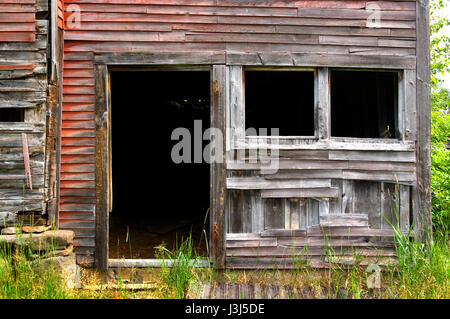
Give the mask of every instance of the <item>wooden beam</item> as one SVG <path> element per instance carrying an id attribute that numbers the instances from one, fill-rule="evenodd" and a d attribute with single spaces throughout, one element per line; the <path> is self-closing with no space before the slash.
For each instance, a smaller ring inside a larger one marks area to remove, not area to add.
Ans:
<path id="1" fill-rule="evenodd" d="M 329 68 L 318 68 L 315 77 L 315 136 L 320 139 L 328 139 L 331 135 L 331 122 L 330 95 Z"/>
<path id="2" fill-rule="evenodd" d="M 106 99 L 106 85 L 108 73 L 106 65 L 95 65 L 95 87 L 96 97 L 95 110 L 96 142 L 95 165 L 95 187 L 96 199 L 95 214 L 96 218 L 95 223 L 96 234 L 95 255 L 95 263 L 96 267 L 102 270 L 106 270 L 108 266 L 109 233 L 108 210 L 108 119 L 108 113 Z"/>
<path id="3" fill-rule="evenodd" d="M 222 158 L 221 164 L 216 160 L 211 163 L 211 197 L 210 201 L 211 213 L 211 259 L 216 269 L 224 269 L 226 260 L 226 245 L 225 236 L 226 232 L 225 223 L 226 183 L 225 152 L 225 143 L 223 143 L 223 149 L 214 151 L 222 153 L 216 154 L 215 159 Z M 227 102 L 226 78 L 227 68 L 225 65 L 214 65 L 212 69 L 211 106 L 211 126 L 218 129 L 225 135 L 226 121 L 225 115 Z"/>
<path id="4" fill-rule="evenodd" d="M 96 54 L 94 58 L 94 64 L 121 65 L 200 65 L 225 64 L 225 53 L 213 51 L 203 52 L 190 51 L 188 52 L 173 52 L 129 53 L 112 53 Z"/>
<path id="5" fill-rule="evenodd" d="M 413 187 L 413 200 L 415 199 L 413 207 L 413 218 L 414 228 L 417 238 L 423 240 L 432 240 L 431 199 L 431 190 L 430 186 L 431 172 L 431 155 L 430 146 L 431 142 L 430 97 L 430 47 L 429 24 L 429 0 L 418 0 L 416 3 L 417 19 L 416 23 L 417 27 L 417 31 L 416 52 L 417 56 L 416 89 L 416 102 L 418 107 L 417 114 L 418 118 L 417 139 L 417 172 L 418 182 L 417 187 Z"/>
<path id="6" fill-rule="evenodd" d="M 275 52 L 253 53 L 228 52 L 226 56 L 226 61 L 227 65 L 258 65 L 273 66 L 322 67 L 342 67 L 357 68 L 362 67 L 366 68 L 389 69 L 414 69 L 416 66 L 416 58 L 412 56 L 362 55 L 352 54 L 329 54 L 317 53 L 313 54 L 309 53 L 281 53 Z"/>

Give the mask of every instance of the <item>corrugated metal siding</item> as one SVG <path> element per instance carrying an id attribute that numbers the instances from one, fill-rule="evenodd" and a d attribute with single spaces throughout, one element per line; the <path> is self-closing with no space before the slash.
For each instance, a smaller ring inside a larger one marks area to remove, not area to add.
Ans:
<path id="1" fill-rule="evenodd" d="M 64 8 L 76 3 L 81 10 L 81 23 L 75 28 L 70 28 L 66 21 L 64 35 L 63 103 L 62 125 L 60 227 L 76 231 L 77 253 L 91 262 L 94 249 L 94 204 L 95 192 L 94 169 L 95 140 L 94 109 L 95 94 L 94 89 L 93 54 L 99 52 L 206 51 L 319 53 L 346 55 L 415 56 L 415 28 L 416 18 L 414 1 L 332 1 L 194 0 L 65 0 Z M 366 20 L 371 14 L 367 7 L 375 2 L 381 9 L 381 28 L 366 28 Z M 65 22 L 73 12 L 65 12 Z"/>

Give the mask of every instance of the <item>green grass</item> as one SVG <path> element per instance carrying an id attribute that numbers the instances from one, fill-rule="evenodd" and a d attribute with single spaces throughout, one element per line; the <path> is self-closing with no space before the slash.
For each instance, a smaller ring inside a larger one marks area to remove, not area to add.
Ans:
<path id="1" fill-rule="evenodd" d="M 65 282 L 61 272 L 54 267 L 51 260 L 44 262 L 40 255 L 36 255 L 30 245 L 18 245 L 14 247 L 7 245 L 0 246 L 0 299 L 61 299 L 68 298 L 68 291 L 65 286 Z M 16 235 L 22 240 L 26 240 L 25 235 L 20 233 Z M 51 249 L 44 252 L 47 255 L 51 254 Z"/>
<path id="2" fill-rule="evenodd" d="M 197 288 L 202 281 L 200 273 L 203 273 L 195 266 L 200 263 L 201 257 L 197 255 L 193 245 L 192 235 L 191 234 L 184 240 L 182 239 L 180 244 L 176 243 L 176 247 L 173 252 L 162 246 L 158 247 L 158 258 L 169 260 L 172 266 L 168 267 L 163 263 L 161 269 L 161 276 L 166 285 L 166 292 L 165 296 L 169 298 L 183 299 L 187 297 L 189 290 Z M 212 281 L 212 268 L 210 267 L 207 272 L 209 280 Z"/>

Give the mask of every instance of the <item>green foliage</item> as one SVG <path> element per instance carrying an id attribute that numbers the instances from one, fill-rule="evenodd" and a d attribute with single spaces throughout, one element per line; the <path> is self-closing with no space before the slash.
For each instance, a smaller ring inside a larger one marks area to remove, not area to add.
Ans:
<path id="1" fill-rule="evenodd" d="M 189 233 L 189 237 L 184 240 L 182 238 L 180 246 L 177 246 L 173 252 L 162 246 L 158 247 L 158 257 L 169 260 L 171 265 L 168 269 L 164 263 L 162 263 L 161 273 L 162 277 L 166 279 L 168 293 L 169 291 L 168 297 L 173 297 L 178 299 L 182 299 L 186 298 L 190 287 L 200 280 L 197 273 L 196 265 L 201 263 L 199 257 L 194 258 L 195 253 L 193 247 L 192 237 Z"/>
<path id="2" fill-rule="evenodd" d="M 443 75 L 446 73 L 450 72 L 450 37 L 443 32 L 443 28 L 450 25 L 450 21 L 448 17 L 444 17 L 440 15 L 441 9 L 443 9 L 446 4 L 445 0 L 432 0 L 430 3 L 430 12 L 431 16 L 430 27 L 430 42 L 431 48 L 430 52 L 431 58 L 431 85 L 433 89 L 436 89 L 442 81 L 438 77 L 438 75 Z"/>
<path id="3" fill-rule="evenodd" d="M 64 299 L 69 297 L 69 293 L 62 275 L 61 271 L 54 267 L 51 260 L 44 261 L 41 257 L 33 255 L 32 247 L 21 245 L 13 248 L 9 245 L 4 244 L 0 249 L 0 299 Z M 17 236 L 23 236 L 20 232 Z M 51 250 L 45 253 L 49 254 Z"/>
<path id="4" fill-rule="evenodd" d="M 449 246 L 445 241 L 437 240 L 426 245 L 421 242 L 411 240 L 412 226 L 407 234 L 402 233 L 397 227 L 391 224 L 394 231 L 395 246 L 398 259 L 398 266 L 390 270 L 392 289 L 395 293 L 395 297 L 400 298 L 436 299 L 438 298 L 447 299 L 450 297 L 448 287 L 450 266 L 449 268 L 450 255 Z"/>
<path id="5" fill-rule="evenodd" d="M 445 89 L 441 89 L 432 93 L 431 132 L 431 168 L 432 212 L 434 229 L 435 235 L 444 238 L 448 238 L 448 227 L 450 223 L 450 149 L 450 116 L 449 112 L 450 104 L 450 91 Z"/>

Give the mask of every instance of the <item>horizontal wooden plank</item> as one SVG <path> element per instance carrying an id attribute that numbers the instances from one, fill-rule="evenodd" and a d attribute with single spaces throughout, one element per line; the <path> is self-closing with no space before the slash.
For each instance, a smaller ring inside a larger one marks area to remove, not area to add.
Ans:
<path id="1" fill-rule="evenodd" d="M 168 64 L 221 64 L 225 63 L 225 54 L 222 52 L 159 52 L 161 53 L 154 52 L 150 53 L 123 53 L 115 54 L 115 53 L 96 55 L 95 58 L 95 63 L 101 64 L 105 63 L 117 65 L 124 64 L 131 64 L 136 65 L 143 64 L 147 65 Z"/>
<path id="2" fill-rule="evenodd" d="M 301 237 L 306 236 L 306 232 L 305 230 L 287 229 L 267 229 L 262 232 L 261 233 L 261 237 Z"/>
<path id="3" fill-rule="evenodd" d="M 320 226 L 327 227 L 369 227 L 368 219 L 368 215 L 363 213 L 359 214 L 329 214 L 323 215 L 323 214 L 319 216 Z"/>
<path id="4" fill-rule="evenodd" d="M 95 189 L 91 188 L 64 188 L 62 187 L 60 191 L 60 196 L 63 197 L 68 196 L 87 197 L 95 198 Z"/>
<path id="5" fill-rule="evenodd" d="M 76 221 L 60 219 L 59 221 L 60 229 L 80 229 L 78 228 L 84 229 L 89 228 L 94 228 L 95 226 L 95 222 L 93 221 Z"/>
<path id="6" fill-rule="evenodd" d="M 362 10 L 340 9 L 334 9 L 308 8 L 298 8 L 298 17 L 317 18 L 323 18 L 324 16 L 330 19 L 332 18 L 337 19 L 367 19 L 374 13 L 370 10 Z M 399 10 L 383 10 L 382 15 L 384 20 L 404 20 L 415 21 L 416 19 L 415 11 Z"/>
<path id="7" fill-rule="evenodd" d="M 401 172 L 403 171 L 395 172 L 388 172 L 375 170 L 373 171 L 364 171 L 344 170 L 342 176 L 343 179 L 352 180 L 363 180 L 376 181 L 397 183 L 411 185 L 416 181 L 416 177 L 414 172 Z"/>
<path id="8" fill-rule="evenodd" d="M 6 200 L 4 199 L 13 200 L 43 200 L 43 190 L 41 189 L 35 189 L 31 190 L 26 188 L 24 189 L 13 189 L 8 188 L 4 189 L 0 189 L 0 200 Z"/>
<path id="9" fill-rule="evenodd" d="M 81 189 L 90 188 L 95 188 L 95 182 L 93 181 L 61 181 L 60 186 L 62 188 L 83 188 Z"/>
<path id="10" fill-rule="evenodd" d="M 90 154 L 76 154 L 72 155 L 68 154 L 62 154 L 61 159 L 61 163 L 65 163 L 80 164 L 78 163 L 84 164 L 95 163 L 95 157 Z"/>
<path id="11" fill-rule="evenodd" d="M 246 24 L 275 25 L 313 26 L 333 26 L 356 27 L 365 28 L 367 24 L 367 19 L 362 17 L 362 15 L 351 19 L 338 19 L 318 17 L 302 17 L 298 18 L 288 17 L 250 17 L 218 16 L 215 23 L 224 24 Z M 412 29 L 415 29 L 415 20 L 411 20 L 386 19 L 380 19 L 380 28 Z M 208 21 L 204 18 L 203 22 L 208 24 Z M 159 20 L 164 19 L 162 16 Z M 204 17 L 209 18 L 211 17 Z"/>
<path id="12" fill-rule="evenodd" d="M 23 161 L 23 148 L 21 147 L 11 148 L 13 147 L 9 147 L 5 148 L 0 148 L 0 161 Z M 44 161 L 44 147 L 40 146 L 35 146 L 37 147 L 29 147 L 29 155 L 31 160 L 36 161 Z"/>
<path id="13" fill-rule="evenodd" d="M 314 169 L 294 170 L 290 169 L 288 170 L 280 170 L 273 174 L 269 173 L 265 174 L 263 170 L 261 173 L 265 179 L 271 180 L 276 179 L 274 180 L 281 179 L 300 179 L 331 178 L 340 179 L 344 176 L 341 169 Z"/>
<path id="14" fill-rule="evenodd" d="M 394 233 L 393 230 L 387 229 L 374 229 L 359 227 L 330 227 L 312 226 L 307 229 L 307 236 L 316 237 L 321 237 L 325 236 L 334 237 L 338 236 L 345 237 L 359 237 L 363 236 L 382 237 L 394 237 Z"/>
<path id="15" fill-rule="evenodd" d="M 22 138 L 21 134 L 15 133 L 16 132 L 12 133 L 2 133 L 0 136 L 0 147 L 2 148 L 13 147 L 11 148 L 18 147 L 19 147 L 23 145 Z M 27 139 L 29 148 L 30 147 L 36 147 L 40 146 L 44 147 L 45 140 L 43 134 L 27 134 Z"/>
<path id="16" fill-rule="evenodd" d="M 339 189 L 331 187 L 329 188 L 318 188 L 306 189 L 308 188 L 302 189 L 279 189 L 261 190 L 261 197 L 264 198 L 337 198 L 339 195 Z"/>
<path id="17" fill-rule="evenodd" d="M 2 210 L 5 211 L 15 212 L 30 211 L 42 211 L 43 209 L 43 198 L 39 198 L 41 199 L 18 199 L 20 200 L 12 199 L 14 200 L 6 199 L 2 200 Z M 2 185 L 1 181 L 0 185 Z"/>
<path id="18" fill-rule="evenodd" d="M 363 237 L 337 238 L 310 237 L 296 238 L 278 238 L 278 245 L 281 247 L 316 247 L 326 246 L 331 247 L 387 247 L 394 248 L 394 242 L 393 238 L 387 239 L 380 238 L 374 237 L 367 237 L 361 236 Z"/>
<path id="19" fill-rule="evenodd" d="M 60 170 L 62 172 L 94 172 L 95 168 L 95 165 L 93 164 L 62 164 Z"/>
<path id="20" fill-rule="evenodd" d="M 396 69 L 414 69 L 416 64 L 415 57 L 385 56 L 349 54 L 347 50 L 346 54 L 327 54 L 319 53 L 315 54 L 303 53 L 252 53 L 244 53 L 228 52 L 226 59 L 228 65 L 268 65 L 285 66 L 338 67 L 358 67 L 373 68 Z M 340 43 L 346 43 L 345 41 Z"/>
<path id="21" fill-rule="evenodd" d="M 41 133 L 45 132 L 45 123 L 37 123 L 14 122 L 10 123 L 0 123 L 0 132 L 4 133 L 5 132 L 29 133 Z"/>
<path id="22" fill-rule="evenodd" d="M 247 247 L 251 248 L 260 247 L 276 247 L 277 245 L 277 239 L 275 238 L 271 238 L 267 237 L 269 238 L 261 238 L 257 240 L 252 239 L 244 240 L 231 240 L 227 239 L 226 242 L 226 247 L 229 248 L 234 248 Z"/>
<path id="23" fill-rule="evenodd" d="M 95 12 L 102 13 L 106 12 L 123 13 L 139 13 L 159 15 L 211 15 L 216 16 L 221 15 L 244 16 L 297 16 L 297 9 L 293 8 L 282 8 L 270 7 L 264 8 L 252 7 L 248 7 L 244 9 L 240 8 L 223 6 L 185 6 L 180 3 L 177 5 L 139 5 L 117 4 L 97 4 L 93 3 L 87 4 L 83 4 L 77 3 L 84 12 Z"/>
<path id="24" fill-rule="evenodd" d="M 302 188 L 318 188 L 331 187 L 331 179 L 293 180 L 267 180 L 263 178 L 259 177 L 250 177 L 248 178 L 227 178 L 226 185 L 227 189 L 268 189 L 291 188 L 295 189 Z"/>
<path id="25" fill-rule="evenodd" d="M 415 163 L 391 162 L 387 162 L 365 161 L 348 161 L 348 170 L 375 171 L 391 171 L 396 173 L 401 172 L 408 172 L 415 173 Z"/>
<path id="26" fill-rule="evenodd" d="M 307 257 L 308 256 L 324 256 L 328 253 L 337 256 L 353 256 L 357 255 L 362 256 L 369 256 L 373 257 L 378 256 L 396 256 L 395 250 L 392 248 L 376 248 L 372 249 L 371 247 L 349 247 L 341 246 L 333 252 L 329 252 L 328 248 L 318 246 L 310 247 L 305 246 L 303 247 L 298 246 L 296 247 L 274 247 L 240 248 L 228 248 L 226 253 L 228 257 L 285 257 L 299 258 L 301 256 Z"/>
<path id="27" fill-rule="evenodd" d="M 95 220 L 95 216 L 94 214 L 90 212 L 88 213 L 84 212 L 80 212 L 76 211 L 77 212 L 70 211 L 72 212 L 66 212 L 60 211 L 59 216 L 60 219 L 69 220 L 76 220 L 93 221 Z"/>
<path id="28" fill-rule="evenodd" d="M 235 141 L 235 148 L 251 149 L 284 150 L 341 150 L 372 151 L 415 151 L 415 144 L 410 141 L 401 141 L 390 139 L 383 139 L 339 138 L 333 137 L 327 140 L 318 140 L 314 138 L 280 137 L 247 137 L 243 140 L 239 140 Z"/>
<path id="29" fill-rule="evenodd" d="M 246 163 L 239 161 L 229 161 L 225 164 L 228 170 L 250 170 L 267 169 L 270 173 L 277 169 L 288 170 L 301 170 L 342 169 L 348 169 L 348 161 L 332 161 L 316 160 L 312 160 L 278 159 L 274 158 L 269 164 L 259 162 L 255 163 Z M 293 186 L 289 188 L 308 188 L 306 187 L 297 187 Z M 327 186 L 317 186 L 320 187 L 330 187 L 329 185 Z M 275 179 L 271 180 L 272 181 L 276 181 Z M 270 180 L 265 180 L 268 182 Z M 278 180 L 281 182 L 283 180 Z"/>
<path id="30" fill-rule="evenodd" d="M 370 161 L 374 161 L 397 162 L 415 162 L 415 152 L 410 152 L 382 151 L 329 151 L 329 160 L 340 160 L 363 161 L 365 160 Z"/>

